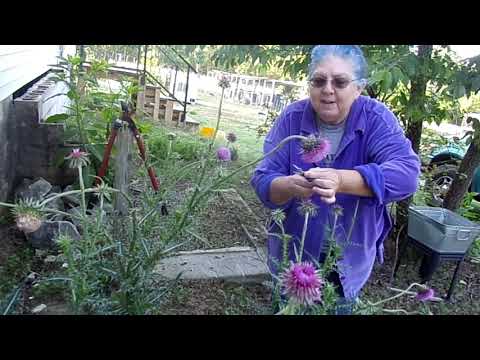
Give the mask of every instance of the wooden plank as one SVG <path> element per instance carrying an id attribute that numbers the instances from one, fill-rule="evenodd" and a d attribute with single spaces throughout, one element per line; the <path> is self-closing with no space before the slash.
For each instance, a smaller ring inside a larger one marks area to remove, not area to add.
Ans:
<path id="1" fill-rule="evenodd" d="M 127 126 L 123 126 L 119 131 L 117 140 L 118 154 L 115 159 L 115 167 L 114 188 L 119 190 L 128 195 L 128 189 L 130 173 L 129 158 L 129 154 L 131 151 L 133 141 L 133 137 Z M 123 196 L 117 193 L 114 198 L 114 207 L 118 214 L 124 216 L 128 215 L 128 204 Z"/>
<path id="2" fill-rule="evenodd" d="M 139 81 L 139 85 L 138 89 L 139 89 L 137 96 L 137 114 L 141 116 L 145 110 L 145 86 L 144 79 L 141 75 Z"/>
<path id="3" fill-rule="evenodd" d="M 170 123 L 173 119 L 173 109 L 174 105 L 173 101 L 167 101 L 166 105 L 165 114 L 165 121 L 166 123 Z"/>
<path id="4" fill-rule="evenodd" d="M 155 121 L 159 120 L 159 116 L 160 100 L 160 89 L 155 89 L 155 99 L 153 113 L 153 118 Z"/>

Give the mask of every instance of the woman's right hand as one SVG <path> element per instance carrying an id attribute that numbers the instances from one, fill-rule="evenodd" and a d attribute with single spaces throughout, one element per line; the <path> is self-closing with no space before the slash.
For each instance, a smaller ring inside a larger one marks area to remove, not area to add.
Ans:
<path id="1" fill-rule="evenodd" d="M 288 176 L 290 183 L 290 191 L 291 197 L 299 198 L 304 199 L 310 198 L 313 194 L 313 190 L 314 184 L 306 179 L 305 177 L 297 174 Z"/>
<path id="2" fill-rule="evenodd" d="M 313 184 L 306 179 L 302 175 L 295 174 L 295 175 L 279 177 L 272 181 L 270 189 L 270 201 L 278 205 L 284 204 L 294 197 L 296 198 L 307 199 L 313 195 Z"/>

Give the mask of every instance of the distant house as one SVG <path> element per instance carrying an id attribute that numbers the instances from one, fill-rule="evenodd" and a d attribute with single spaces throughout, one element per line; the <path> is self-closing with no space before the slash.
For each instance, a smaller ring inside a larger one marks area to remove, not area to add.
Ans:
<path id="1" fill-rule="evenodd" d="M 293 99 L 286 94 L 290 93 L 294 93 L 293 98 L 303 98 L 306 94 L 306 85 L 290 81 L 275 80 L 270 78 L 236 74 L 214 70 L 207 73 L 207 76 L 202 79 L 202 85 L 209 91 L 216 91 L 218 87 L 218 80 L 225 75 L 230 81 L 230 86 L 225 92 L 225 98 L 237 102 L 249 105 L 266 107 L 279 111 L 289 104 Z"/>
<path id="2" fill-rule="evenodd" d="M 187 89 L 187 73 L 183 71 L 177 70 L 173 67 L 160 67 L 159 70 L 160 78 L 162 79 L 163 83 L 167 85 L 169 92 L 179 99 L 183 101 L 185 98 L 185 93 Z M 193 72 L 189 72 L 188 77 L 188 94 L 186 98 L 187 102 L 192 104 L 196 102 L 198 96 L 199 80 L 198 75 Z"/>
<path id="3" fill-rule="evenodd" d="M 56 102 L 61 100 L 60 98 L 47 101 L 41 94 L 51 90 L 55 86 L 54 82 L 44 80 L 50 69 L 49 65 L 57 63 L 57 55 L 73 54 L 75 46 L 43 45 L 0 45 L 0 201 L 5 201 L 9 197 L 17 179 L 18 171 L 23 159 L 23 155 L 26 150 L 21 140 L 31 136 L 32 130 L 17 117 L 20 110 L 24 116 L 28 106 L 32 111 L 32 124 L 39 123 L 44 118 L 59 110 Z M 42 82 L 42 87 L 35 88 L 35 84 Z M 17 98 L 25 101 L 16 102 Z M 24 95 L 31 90 L 28 97 Z M 32 137 L 32 142 L 36 139 Z"/>

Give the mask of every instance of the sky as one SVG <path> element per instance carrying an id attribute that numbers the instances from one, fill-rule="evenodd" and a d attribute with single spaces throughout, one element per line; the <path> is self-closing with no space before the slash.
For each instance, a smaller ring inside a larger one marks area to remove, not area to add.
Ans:
<path id="1" fill-rule="evenodd" d="M 451 49 L 457 53 L 459 57 L 463 59 L 475 56 L 480 54 L 480 45 L 450 45 Z"/>

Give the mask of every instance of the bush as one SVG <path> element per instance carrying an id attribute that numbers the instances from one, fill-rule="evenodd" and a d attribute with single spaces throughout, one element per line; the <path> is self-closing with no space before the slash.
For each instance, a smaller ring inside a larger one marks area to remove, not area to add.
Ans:
<path id="1" fill-rule="evenodd" d="M 171 152 L 178 154 L 177 157 L 182 160 L 191 161 L 199 160 L 202 152 L 206 148 L 207 144 L 196 136 L 192 136 L 192 134 L 188 134 L 178 133 L 175 140 L 172 143 L 172 148 Z M 161 159 L 165 160 L 167 157 L 169 146 L 169 142 L 167 130 L 164 128 L 155 128 L 149 136 L 148 141 L 148 148 L 151 155 L 156 159 Z"/>

